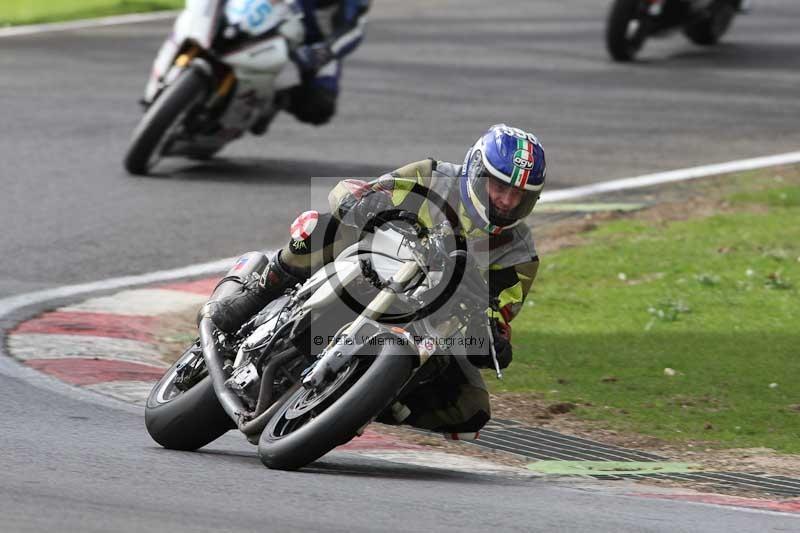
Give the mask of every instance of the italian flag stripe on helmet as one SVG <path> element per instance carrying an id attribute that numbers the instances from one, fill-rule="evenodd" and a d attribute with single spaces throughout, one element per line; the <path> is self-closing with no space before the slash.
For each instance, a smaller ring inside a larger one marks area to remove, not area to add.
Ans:
<path id="1" fill-rule="evenodd" d="M 532 163 L 530 168 L 523 168 L 520 166 L 515 164 L 511 179 L 511 184 L 520 188 L 525 188 L 529 176 L 533 165 Z M 534 159 L 533 152 L 533 145 L 527 139 L 517 139 L 517 153 L 521 151 L 527 156 L 526 160 L 533 163 Z"/>

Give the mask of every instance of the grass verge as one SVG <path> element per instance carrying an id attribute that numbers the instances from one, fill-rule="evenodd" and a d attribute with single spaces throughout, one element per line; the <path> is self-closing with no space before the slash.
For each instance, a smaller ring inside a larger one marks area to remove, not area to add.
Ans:
<path id="1" fill-rule="evenodd" d="M 53 22 L 143 12 L 182 8 L 185 0 L 4 0 L 0 5 L 0 26 Z"/>
<path id="2" fill-rule="evenodd" d="M 576 403 L 575 416 L 616 430 L 651 435 L 671 442 L 710 441 L 722 447 L 767 447 L 790 453 L 800 452 L 800 212 L 800 167 L 744 173 L 727 179 L 722 189 L 700 184 L 692 193 L 702 215 L 668 222 L 670 206 L 660 206 L 661 214 L 644 212 L 605 223 L 581 235 L 583 244 L 545 256 L 535 287 L 524 310 L 514 323 L 515 361 L 504 382 L 493 384 L 495 392 L 540 391 L 551 401 Z"/>

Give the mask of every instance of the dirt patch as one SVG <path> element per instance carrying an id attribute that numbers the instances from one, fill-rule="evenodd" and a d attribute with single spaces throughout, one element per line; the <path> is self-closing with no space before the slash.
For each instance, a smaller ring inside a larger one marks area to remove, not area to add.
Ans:
<path id="1" fill-rule="evenodd" d="M 800 455 L 780 454 L 769 448 L 719 449 L 705 448 L 701 443 L 689 444 L 680 446 L 672 445 L 664 445 L 659 448 L 660 452 L 675 458 L 683 462 L 691 462 L 698 463 L 709 469 L 750 473 L 764 473 L 772 475 L 782 475 L 800 478 Z"/>
<path id="2" fill-rule="evenodd" d="M 198 335 L 196 323 L 196 310 L 189 310 L 189 311 L 164 315 L 160 317 L 158 329 L 155 333 L 156 341 L 156 345 L 164 361 L 170 364 L 177 360 L 190 344 L 192 344 Z"/>

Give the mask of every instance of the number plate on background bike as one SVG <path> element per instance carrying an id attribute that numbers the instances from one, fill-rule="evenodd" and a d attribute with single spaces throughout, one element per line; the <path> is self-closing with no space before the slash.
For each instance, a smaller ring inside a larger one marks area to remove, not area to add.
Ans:
<path id="1" fill-rule="evenodd" d="M 230 0 L 227 4 L 225 10 L 225 14 L 229 24 L 238 26 L 241 30 L 250 34 L 254 35 L 266 32 L 274 26 L 278 18 L 274 12 L 273 5 L 267 0 Z"/>

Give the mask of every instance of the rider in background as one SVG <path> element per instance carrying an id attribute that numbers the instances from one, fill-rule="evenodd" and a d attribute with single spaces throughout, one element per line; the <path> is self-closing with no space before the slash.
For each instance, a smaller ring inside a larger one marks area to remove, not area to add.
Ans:
<path id="1" fill-rule="evenodd" d="M 210 301 L 201 311 L 223 332 L 233 333 L 268 303 L 307 278 L 335 256 L 336 251 L 357 242 L 360 230 L 383 213 L 398 209 L 415 213 L 423 225 L 430 227 L 443 221 L 443 216 L 432 198 L 443 198 L 458 216 L 468 249 L 489 285 L 489 297 L 498 300 L 499 313 L 491 312 L 494 346 L 500 367 L 505 368 L 511 361 L 510 322 L 519 312 L 537 273 L 539 261 L 530 230 L 524 220 L 533 210 L 545 182 L 546 166 L 543 148 L 535 135 L 499 123 L 480 136 L 467 152 L 462 165 L 429 159 L 409 164 L 370 182 L 347 178 L 339 182 L 329 195 L 330 213 L 308 211 L 300 215 L 290 227 L 291 239 L 262 269 L 245 279 L 235 279 L 241 286 L 235 294 Z M 450 364 L 436 381 L 413 392 L 411 397 L 403 400 L 410 411 L 400 422 L 463 439 L 472 438 L 490 418 L 489 394 L 477 368 L 493 368 L 491 349 L 486 345 L 482 353 L 470 353 L 456 364 Z M 337 238 L 327 242 L 327 236 L 335 234 Z"/>
<path id="2" fill-rule="evenodd" d="M 305 43 L 293 51 L 292 58 L 301 73 L 301 83 L 282 92 L 283 108 L 302 122 L 318 126 L 328 123 L 335 113 L 342 67 L 342 58 L 354 51 L 363 39 L 370 0 L 295 0 L 304 12 Z M 263 134 L 273 116 L 265 116 L 250 129 L 255 134 Z"/>

